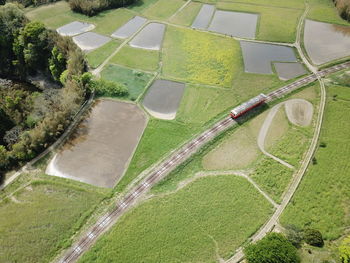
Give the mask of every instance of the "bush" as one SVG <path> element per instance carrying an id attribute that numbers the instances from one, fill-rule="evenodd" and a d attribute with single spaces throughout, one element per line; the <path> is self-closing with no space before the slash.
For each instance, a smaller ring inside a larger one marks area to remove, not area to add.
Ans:
<path id="1" fill-rule="evenodd" d="M 281 234 L 275 233 L 271 233 L 267 235 L 262 239 L 255 244 L 250 244 L 244 251 L 246 258 L 249 263 L 299 263 L 300 261 L 297 253 L 297 249 Z"/>
<path id="2" fill-rule="evenodd" d="M 333 0 L 338 10 L 340 16 L 345 20 L 350 21 L 350 2 L 347 0 Z"/>
<path id="3" fill-rule="evenodd" d="M 293 225 L 289 225 L 285 227 L 286 229 L 286 236 L 290 243 L 291 242 L 296 248 L 300 248 L 303 240 L 302 231 L 301 229 Z"/>
<path id="4" fill-rule="evenodd" d="M 69 0 L 69 3 L 71 10 L 90 16 L 93 16 L 102 11 L 108 9 L 121 7 L 129 5 L 138 1 L 140 0 Z"/>
<path id="5" fill-rule="evenodd" d="M 123 97 L 128 95 L 128 90 L 124 85 L 115 83 L 115 82 L 108 81 L 101 79 L 99 80 L 94 81 L 94 86 L 96 94 L 100 96 Z"/>
<path id="6" fill-rule="evenodd" d="M 325 244 L 324 243 L 322 235 L 320 231 L 313 229 L 305 229 L 303 233 L 303 238 L 306 243 L 312 246 L 321 247 Z"/>

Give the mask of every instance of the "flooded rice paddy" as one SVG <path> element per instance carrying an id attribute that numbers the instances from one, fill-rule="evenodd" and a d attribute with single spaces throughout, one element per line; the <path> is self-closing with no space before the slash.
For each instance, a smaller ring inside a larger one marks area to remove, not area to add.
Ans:
<path id="1" fill-rule="evenodd" d="M 87 23 L 83 22 L 75 21 L 61 27 L 56 30 L 60 35 L 65 36 L 74 36 L 91 30 L 95 28 L 96 27 L 92 24 Z"/>
<path id="2" fill-rule="evenodd" d="M 278 75 L 281 80 L 288 80 L 304 75 L 308 72 L 305 68 L 303 64 L 299 63 L 289 63 L 277 62 L 273 64 Z"/>
<path id="3" fill-rule="evenodd" d="M 146 117 L 142 111 L 134 104 L 110 100 L 99 100 L 92 109 L 90 114 L 79 126 L 74 135 L 54 157 L 49 164 L 46 171 L 47 174 L 57 176 L 73 179 L 101 187 L 113 187 L 123 174 L 143 132 L 146 124 Z"/>
<path id="4" fill-rule="evenodd" d="M 258 15 L 249 13 L 236 12 L 217 10 L 214 15 L 213 19 L 208 29 L 208 30 L 227 35 L 244 38 L 255 38 L 257 23 L 258 19 Z"/>
<path id="5" fill-rule="evenodd" d="M 249 73 L 268 74 L 273 74 L 272 62 L 298 62 L 295 54 L 293 48 L 279 45 L 259 43 L 244 41 L 240 41 L 241 49 L 242 49 L 245 69 L 245 71 Z"/>
<path id="6" fill-rule="evenodd" d="M 149 89 L 143 101 L 143 105 L 149 113 L 153 116 L 157 118 L 169 120 L 175 119 L 177 111 L 179 107 L 185 88 L 185 84 L 166 80 L 156 80 Z"/>
<path id="7" fill-rule="evenodd" d="M 144 18 L 139 16 L 136 16 L 130 20 L 125 24 L 115 31 L 112 35 L 112 37 L 124 39 L 130 37 L 140 29 L 147 21 L 148 20 Z"/>
<path id="8" fill-rule="evenodd" d="M 146 49 L 153 50 L 160 50 L 162 43 L 165 31 L 166 26 L 164 24 L 158 23 L 150 23 L 145 27 L 131 40 L 129 44 L 133 47 Z"/>
<path id="9" fill-rule="evenodd" d="M 89 32 L 73 37 L 73 41 L 84 51 L 91 51 L 100 47 L 107 43 L 111 40 L 111 38 L 92 32 Z"/>
<path id="10" fill-rule="evenodd" d="M 210 22 L 213 15 L 215 11 L 215 6 L 213 5 L 203 4 L 203 5 L 200 10 L 191 27 L 194 28 L 199 29 L 203 29 L 203 30 L 208 28 Z"/>
<path id="11" fill-rule="evenodd" d="M 309 56 L 314 64 L 318 65 L 326 63 L 343 57 L 350 56 L 350 26 L 342 26 L 308 20 L 306 20 L 304 32 L 304 42 L 305 48 Z"/>

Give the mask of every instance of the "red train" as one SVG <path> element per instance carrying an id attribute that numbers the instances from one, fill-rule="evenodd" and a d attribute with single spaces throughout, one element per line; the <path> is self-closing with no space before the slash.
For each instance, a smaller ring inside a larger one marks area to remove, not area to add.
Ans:
<path id="1" fill-rule="evenodd" d="M 233 119 L 237 118 L 248 111 L 260 105 L 266 101 L 267 97 L 265 94 L 261 94 L 253 98 L 248 101 L 243 103 L 232 110 L 230 114 Z"/>

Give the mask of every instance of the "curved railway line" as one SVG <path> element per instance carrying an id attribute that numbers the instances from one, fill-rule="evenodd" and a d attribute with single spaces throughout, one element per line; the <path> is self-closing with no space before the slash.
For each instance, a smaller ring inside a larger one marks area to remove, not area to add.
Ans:
<path id="1" fill-rule="evenodd" d="M 213 125 L 210 129 L 202 133 L 197 137 L 172 154 L 169 158 L 158 165 L 136 186 L 119 202 L 113 210 L 102 217 L 87 233 L 83 235 L 63 257 L 63 258 L 58 261 L 61 263 L 66 263 L 75 262 L 79 257 L 84 252 L 96 241 L 98 237 L 117 221 L 117 219 L 145 193 L 154 185 L 166 176 L 171 171 L 185 160 L 202 146 L 223 131 L 235 125 L 237 122 L 230 117 L 228 117 Z M 327 75 L 350 67 L 350 62 L 347 62 L 327 68 L 296 81 L 274 91 L 267 95 L 267 102 L 269 102 L 282 97 L 287 94 L 299 88 L 315 81 Z"/>

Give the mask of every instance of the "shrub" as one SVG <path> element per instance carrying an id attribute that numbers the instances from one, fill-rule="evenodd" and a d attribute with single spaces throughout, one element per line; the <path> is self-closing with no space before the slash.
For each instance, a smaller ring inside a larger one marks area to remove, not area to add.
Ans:
<path id="1" fill-rule="evenodd" d="M 346 238 L 342 241 L 342 242 L 339 248 L 339 252 L 340 258 L 342 263 L 350 263 L 350 236 Z"/>
<path id="2" fill-rule="evenodd" d="M 291 242 L 296 248 L 300 248 L 303 240 L 302 231 L 301 229 L 293 225 L 289 225 L 285 227 L 286 229 L 286 236 L 290 243 Z"/>
<path id="3" fill-rule="evenodd" d="M 108 9 L 121 7 L 129 5 L 134 3 L 138 1 L 139 0 L 69 0 L 69 3 L 71 10 L 90 16 L 94 16 L 95 15 L 101 11 Z"/>
<path id="4" fill-rule="evenodd" d="M 338 10 L 340 16 L 345 20 L 346 20 L 350 21 L 350 2 L 347 0 L 333 0 Z"/>
<path id="5" fill-rule="evenodd" d="M 94 81 L 94 86 L 96 94 L 102 96 L 120 97 L 127 96 L 128 94 L 128 90 L 124 85 L 113 82 L 101 79 L 99 80 Z"/>
<path id="6" fill-rule="evenodd" d="M 297 249 L 281 234 L 275 233 L 270 233 L 261 240 L 255 244 L 250 244 L 244 251 L 246 258 L 249 263 L 299 263 L 300 261 L 297 253 Z"/>
<path id="7" fill-rule="evenodd" d="M 313 229 L 305 229 L 303 233 L 303 238 L 306 243 L 310 245 L 318 247 L 322 247 L 324 244 L 323 238 L 321 232 L 317 230 Z"/>

